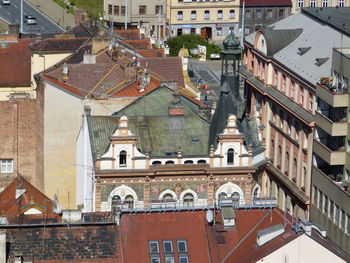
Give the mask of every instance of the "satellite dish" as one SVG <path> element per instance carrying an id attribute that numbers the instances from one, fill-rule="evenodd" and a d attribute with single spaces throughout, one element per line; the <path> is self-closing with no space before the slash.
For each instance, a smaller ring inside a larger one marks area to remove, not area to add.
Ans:
<path id="1" fill-rule="evenodd" d="M 212 224 L 214 219 L 213 211 L 211 210 L 207 210 L 206 217 L 206 221 L 207 219 L 208 224 Z"/>

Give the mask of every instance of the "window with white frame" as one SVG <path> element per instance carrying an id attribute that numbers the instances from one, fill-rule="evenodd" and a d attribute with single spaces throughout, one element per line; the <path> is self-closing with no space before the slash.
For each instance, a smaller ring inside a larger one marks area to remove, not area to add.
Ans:
<path id="1" fill-rule="evenodd" d="M 192 11 L 191 12 L 191 17 L 190 15 L 191 20 L 196 20 L 196 16 L 197 14 L 195 10 L 194 10 Z"/>
<path id="2" fill-rule="evenodd" d="M 323 212 L 326 214 L 328 214 L 328 196 L 326 195 L 324 195 L 324 199 Z"/>
<path id="3" fill-rule="evenodd" d="M 122 150 L 119 155 L 119 166 L 122 167 L 126 167 L 127 161 L 127 152 L 124 150 Z"/>
<path id="4" fill-rule="evenodd" d="M 12 173 L 13 171 L 13 160 L 11 159 L 4 159 L 0 160 L 0 172 L 3 173 Z"/>
<path id="5" fill-rule="evenodd" d="M 245 35 L 248 35 L 250 32 L 250 27 L 245 27 L 244 31 Z"/>
<path id="6" fill-rule="evenodd" d="M 204 18 L 205 20 L 209 20 L 210 18 L 210 11 L 209 10 L 205 10 L 204 13 Z"/>
<path id="7" fill-rule="evenodd" d="M 235 17 L 235 10 L 230 10 L 229 13 L 229 19 L 234 19 Z"/>
<path id="8" fill-rule="evenodd" d="M 316 0 L 310 0 L 310 7 L 316 7 Z"/>
<path id="9" fill-rule="evenodd" d="M 165 254 L 169 253 L 173 253 L 173 248 L 172 241 L 170 240 L 166 240 L 164 241 L 163 242 L 163 249 Z"/>
<path id="10" fill-rule="evenodd" d="M 217 27 L 216 30 L 217 36 L 222 36 L 222 27 Z"/>
<path id="11" fill-rule="evenodd" d="M 179 263 L 188 263 L 189 261 L 188 262 L 188 257 L 186 256 L 180 256 L 179 259 Z"/>
<path id="12" fill-rule="evenodd" d="M 298 0 L 298 7 L 301 8 L 304 6 L 304 0 Z"/>
<path id="13" fill-rule="evenodd" d="M 149 241 L 149 250 L 150 254 L 159 254 L 159 246 L 158 241 Z"/>
<path id="14" fill-rule="evenodd" d="M 177 240 L 177 245 L 178 253 L 187 253 L 187 242 L 184 240 Z"/>
<path id="15" fill-rule="evenodd" d="M 218 10 L 217 13 L 217 19 L 223 19 L 223 10 Z"/>
<path id="16" fill-rule="evenodd" d="M 337 224 L 335 225 L 339 226 L 340 218 L 340 209 L 338 205 L 335 205 L 335 209 L 334 224 Z"/>
<path id="17" fill-rule="evenodd" d="M 267 18 L 272 18 L 273 14 L 273 13 L 272 9 L 268 9 L 267 12 Z"/>
<path id="18" fill-rule="evenodd" d="M 177 20 L 183 20 L 183 11 L 178 11 L 177 14 Z"/>
<path id="19" fill-rule="evenodd" d="M 262 10 L 258 9 L 256 12 L 256 16 L 257 18 L 261 18 L 262 14 Z"/>
<path id="20" fill-rule="evenodd" d="M 339 0 L 339 7 L 344 7 L 345 0 Z"/>
<path id="21" fill-rule="evenodd" d="M 160 257 L 154 256 L 152 256 L 151 259 L 151 263 L 160 263 Z"/>
<path id="22" fill-rule="evenodd" d="M 166 256 L 165 259 L 165 263 L 175 263 L 175 260 L 173 256 Z"/>
<path id="23" fill-rule="evenodd" d="M 318 207 L 322 212 L 323 208 L 323 206 L 322 208 L 323 204 L 323 194 L 321 190 L 319 190 L 318 195 Z"/>
<path id="24" fill-rule="evenodd" d="M 334 204 L 332 200 L 330 200 L 329 203 L 329 217 L 332 222 L 334 220 L 333 216 L 334 218 Z"/>
<path id="25" fill-rule="evenodd" d="M 323 8 L 324 7 L 328 7 L 328 0 L 323 0 L 322 3 Z"/>
<path id="26" fill-rule="evenodd" d="M 341 209 L 340 212 L 340 227 L 343 231 L 344 230 L 345 224 L 345 214 L 344 210 Z"/>
<path id="27" fill-rule="evenodd" d="M 313 191 L 312 189 L 313 193 L 313 202 L 317 207 L 317 196 L 318 190 L 316 186 L 314 184 L 313 186 Z"/>

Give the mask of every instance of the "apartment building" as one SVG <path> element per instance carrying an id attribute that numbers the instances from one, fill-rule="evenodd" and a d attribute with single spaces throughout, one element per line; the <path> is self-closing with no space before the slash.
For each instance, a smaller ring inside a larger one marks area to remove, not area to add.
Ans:
<path id="1" fill-rule="evenodd" d="M 301 8 L 308 7 L 349 7 L 350 5 L 350 0 L 292 0 L 292 13 L 299 12 L 300 12 Z"/>
<path id="2" fill-rule="evenodd" d="M 125 29 L 125 22 L 128 28 L 138 28 L 141 30 L 141 34 L 147 37 L 156 37 L 157 39 L 159 32 L 162 38 L 165 32 L 165 6 L 166 0 L 150 0 L 146 1 L 138 0 L 104 0 L 104 18 L 110 26 L 112 26 L 117 29 Z"/>
<path id="3" fill-rule="evenodd" d="M 292 4 L 291 0 L 264 1 L 252 0 L 241 0 L 240 11 L 240 21 L 243 22 L 243 14 L 244 16 L 244 35 L 247 35 L 265 26 L 269 25 L 278 21 L 290 15 L 291 11 Z M 243 7 L 244 9 L 244 15 L 243 12 Z"/>
<path id="4" fill-rule="evenodd" d="M 239 20 L 240 4 L 239 0 L 223 0 L 225 1 L 211 0 L 167 0 L 167 20 L 170 25 L 170 32 L 171 36 L 178 36 L 184 34 L 200 34 L 205 39 L 210 39 L 222 41 L 231 31 L 238 35 L 239 25 Z"/>
<path id="5" fill-rule="evenodd" d="M 332 64 L 331 77 L 325 77 L 320 80 L 316 87 L 317 105 L 317 109 L 315 113 L 315 119 L 317 127 L 314 139 L 314 164 L 312 176 L 312 201 L 310 219 L 314 222 L 325 227 L 330 238 L 350 254 L 350 200 L 349 177 L 349 164 L 350 160 L 349 155 L 350 148 L 348 132 L 349 132 L 347 114 L 349 105 L 349 97 L 348 92 L 350 73 L 350 48 L 334 48 L 332 56 Z"/>
<path id="6" fill-rule="evenodd" d="M 346 169 L 343 168 L 346 163 L 345 144 L 347 133 L 346 115 L 348 102 L 347 87 L 349 67 L 345 66 L 347 55 L 344 48 L 350 46 L 350 32 L 347 26 L 350 8 L 305 8 L 302 12 L 289 17 L 246 37 L 244 63 L 241 74 L 245 81 L 245 94 L 250 115 L 261 119 L 261 126 L 266 142 L 267 156 L 271 161 L 261 176 L 263 194 L 275 196 L 278 200 L 278 207 L 297 217 L 307 217 L 326 228 L 331 239 L 349 253 L 349 195 L 345 190 Z M 334 85 L 329 82 L 331 76 Z"/>

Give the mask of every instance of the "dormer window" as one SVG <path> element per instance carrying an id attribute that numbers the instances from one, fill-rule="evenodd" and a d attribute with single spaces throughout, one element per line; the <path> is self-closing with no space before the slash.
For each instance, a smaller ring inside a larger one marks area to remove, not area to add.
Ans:
<path id="1" fill-rule="evenodd" d="M 119 157 L 119 166 L 122 167 L 126 167 L 127 157 L 127 152 L 123 150 L 123 151 L 120 152 Z"/>
<path id="2" fill-rule="evenodd" d="M 227 151 L 227 164 L 229 165 L 233 165 L 234 163 L 234 150 L 235 149 L 231 148 Z"/>

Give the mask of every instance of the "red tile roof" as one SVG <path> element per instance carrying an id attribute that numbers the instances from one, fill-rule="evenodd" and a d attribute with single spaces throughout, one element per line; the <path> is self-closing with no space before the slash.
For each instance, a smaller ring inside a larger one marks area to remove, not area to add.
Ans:
<path id="1" fill-rule="evenodd" d="M 165 57 L 165 54 L 163 49 L 151 49 L 149 50 L 137 50 L 137 54 L 138 53 L 143 56 L 146 57 Z"/>
<path id="2" fill-rule="evenodd" d="M 28 208 L 32 206 L 40 210 L 45 214 L 53 214 L 53 204 L 50 198 L 49 198 L 41 192 L 26 180 L 22 177 L 16 177 L 0 194 L 0 212 L 3 213 L 10 218 L 12 217 L 21 215 L 25 210 L 26 206 Z M 16 199 L 16 190 L 18 187 L 26 190 L 20 197 Z"/>
<path id="3" fill-rule="evenodd" d="M 159 86 L 161 82 L 157 79 L 153 77 L 151 77 L 150 85 L 147 86 L 145 90 L 141 92 L 140 81 L 136 81 L 122 88 L 113 94 L 112 97 L 140 97 L 146 94 L 147 94 L 155 89 Z"/>
<path id="4" fill-rule="evenodd" d="M 126 39 L 131 40 L 136 39 L 140 39 L 140 33 L 139 29 L 130 29 L 124 30 L 126 29 L 123 29 L 119 30 L 114 30 L 115 33 Z"/>
<path id="5" fill-rule="evenodd" d="M 243 2 L 245 2 L 245 6 L 247 7 L 258 6 L 264 7 L 271 6 L 292 6 L 292 4 L 291 0 L 241 0 L 240 2 L 241 6 L 243 6 Z"/>
<path id="6" fill-rule="evenodd" d="M 121 40 L 125 43 L 134 48 L 138 50 L 146 50 L 151 48 L 151 46 L 150 39 L 137 39 L 133 40 L 127 39 L 125 40 Z"/>
<path id="7" fill-rule="evenodd" d="M 140 262 L 139 259 L 148 259 L 141 262 L 148 262 L 150 256 L 149 252 L 148 241 L 153 240 L 158 240 L 160 248 L 160 256 L 164 259 L 164 254 L 162 250 L 162 240 L 172 240 L 174 249 L 174 256 L 177 257 L 176 240 L 186 240 L 188 249 L 189 262 L 199 262 L 203 263 L 208 262 L 228 262 L 247 263 L 254 262 L 299 236 L 291 228 L 290 222 L 287 221 L 286 235 L 279 236 L 259 248 L 256 244 L 257 231 L 265 228 L 284 223 L 283 213 L 278 209 L 268 210 L 262 210 L 254 209 L 250 210 L 236 210 L 236 226 L 231 229 L 224 229 L 221 218 L 221 213 L 217 212 L 217 222 L 215 226 L 209 225 L 206 221 L 206 215 L 205 211 L 184 212 L 177 212 L 134 214 L 123 214 L 121 218 L 121 223 L 120 232 L 122 243 L 122 247 L 124 258 L 124 262 Z"/>
<path id="8" fill-rule="evenodd" d="M 35 40 L 33 39 L 22 39 L 15 43 L 9 43 L 7 48 L 0 48 L 0 82 L 0 86 L 31 86 L 31 52 L 27 46 Z"/>

